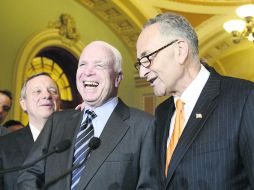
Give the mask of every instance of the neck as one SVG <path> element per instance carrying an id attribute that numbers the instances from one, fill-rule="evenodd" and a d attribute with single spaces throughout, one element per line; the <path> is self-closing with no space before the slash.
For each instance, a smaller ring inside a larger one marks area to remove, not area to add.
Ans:
<path id="1" fill-rule="evenodd" d="M 179 80 L 179 87 L 175 93 L 173 93 L 173 96 L 179 96 L 179 98 L 182 94 L 192 82 L 196 77 L 200 71 L 201 67 L 201 65 L 199 61 L 195 61 L 197 62 L 193 62 L 186 64 L 186 66 L 182 75 L 182 76 Z"/>
<path id="2" fill-rule="evenodd" d="M 42 130 L 47 120 L 39 120 L 41 121 L 35 120 L 29 120 L 29 124 L 30 124 L 40 131 Z"/>

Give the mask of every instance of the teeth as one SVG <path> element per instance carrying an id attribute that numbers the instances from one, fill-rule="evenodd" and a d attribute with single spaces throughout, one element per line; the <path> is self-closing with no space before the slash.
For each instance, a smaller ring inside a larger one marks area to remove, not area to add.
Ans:
<path id="1" fill-rule="evenodd" d="M 83 83 L 85 87 L 87 86 L 92 87 L 96 87 L 100 84 L 98 82 L 92 81 L 84 81 Z"/>

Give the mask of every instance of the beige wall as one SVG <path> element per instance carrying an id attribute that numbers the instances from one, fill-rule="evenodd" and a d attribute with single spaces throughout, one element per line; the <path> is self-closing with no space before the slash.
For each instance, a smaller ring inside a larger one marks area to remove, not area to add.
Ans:
<path id="1" fill-rule="evenodd" d="M 125 45 L 110 28 L 83 6 L 74 0 L 45 0 L 41 1 L 33 0 L 17 1 L 1 0 L 0 3 L 1 10 L 0 15 L 1 30 L 0 31 L 0 55 L 1 59 L 0 68 L 0 89 L 10 89 L 15 95 L 15 86 L 19 83 L 23 82 L 15 77 L 15 67 L 17 67 L 16 62 L 20 53 L 32 37 L 37 33 L 39 33 L 47 28 L 48 23 L 51 21 L 56 21 L 61 13 L 67 13 L 72 15 L 76 23 L 77 29 L 81 36 L 81 41 L 86 44 L 94 40 L 103 40 L 108 42 L 117 47 L 122 52 L 124 61 L 123 67 L 125 75 L 124 76 L 124 80 L 121 85 L 119 95 L 128 104 L 137 107 L 139 107 L 138 99 L 133 96 L 135 92 L 134 85 L 134 81 L 132 73 L 135 71 L 132 65 L 133 63 L 133 56 Z M 9 118 L 13 118 L 13 109 L 10 113 Z M 13 107 L 18 106 L 17 100 Z M 16 96 L 15 99 L 20 98 Z"/>

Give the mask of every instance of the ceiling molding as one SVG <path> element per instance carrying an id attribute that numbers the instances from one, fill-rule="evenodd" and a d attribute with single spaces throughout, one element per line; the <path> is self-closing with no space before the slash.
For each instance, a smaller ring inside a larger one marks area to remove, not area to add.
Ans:
<path id="1" fill-rule="evenodd" d="M 142 25 L 145 18 L 135 6 L 129 3 L 124 3 L 119 1 L 101 0 L 75 0 L 88 9 L 94 14 L 100 18 L 104 23 L 112 29 L 115 33 L 124 43 L 128 48 L 128 49 L 134 57 L 136 54 L 135 49 L 137 38 L 141 30 Z"/>
<path id="2" fill-rule="evenodd" d="M 221 73 L 225 74 L 227 71 L 223 66 L 223 58 L 232 55 L 245 48 L 248 49 L 253 48 L 253 44 L 249 45 L 248 42 L 236 45 L 232 43 L 230 35 L 223 30 L 223 23 L 230 19 L 237 18 L 235 11 L 236 7 L 248 3 L 254 3 L 254 0 L 176 0 L 127 0 L 123 1 L 115 0 L 75 0 L 90 10 L 96 15 L 109 27 L 113 30 L 118 37 L 122 40 L 135 59 L 136 55 L 136 41 L 144 23 L 149 19 L 157 15 L 157 14 L 169 11 L 180 14 L 187 18 L 194 27 L 199 38 L 200 50 L 200 57 L 207 59 L 209 64 L 217 66 Z M 134 78 L 137 87 L 145 87 L 149 85 L 147 82 L 139 78 L 138 73 L 135 73 Z"/>

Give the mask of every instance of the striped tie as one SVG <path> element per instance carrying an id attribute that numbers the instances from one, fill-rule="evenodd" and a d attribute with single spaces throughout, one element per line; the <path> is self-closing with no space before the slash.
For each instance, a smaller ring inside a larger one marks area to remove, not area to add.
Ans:
<path id="1" fill-rule="evenodd" d="M 77 165 L 86 160 L 89 155 L 89 147 L 88 145 L 90 140 L 94 135 L 94 131 L 92 123 L 92 121 L 96 116 L 96 115 L 93 111 L 89 110 L 85 110 L 87 111 L 85 112 L 87 115 L 86 119 L 82 124 L 80 128 L 76 138 L 74 155 L 73 160 L 73 165 Z M 77 186 L 80 179 L 81 175 L 82 172 L 85 167 L 85 165 L 81 165 L 83 166 L 76 169 L 72 172 L 72 177 L 71 190 L 73 190 L 77 189 Z"/>

